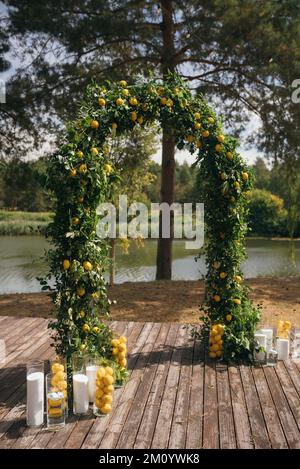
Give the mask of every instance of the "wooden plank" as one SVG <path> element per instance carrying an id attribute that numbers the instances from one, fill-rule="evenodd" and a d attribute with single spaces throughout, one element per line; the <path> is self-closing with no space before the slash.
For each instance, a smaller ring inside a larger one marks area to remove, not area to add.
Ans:
<path id="1" fill-rule="evenodd" d="M 250 423 L 253 441 L 256 449 L 267 449 L 271 447 L 269 438 L 260 403 L 257 393 L 250 366 L 244 365 L 240 365 L 241 376 L 244 390 L 245 397 Z"/>
<path id="2" fill-rule="evenodd" d="M 115 448 L 123 448 L 121 449 L 133 448 L 136 437 L 143 415 L 152 384 L 160 359 L 163 347 L 167 338 L 170 326 L 167 324 L 162 324 L 157 338 L 155 342 L 155 350 L 150 355 L 149 361 L 145 367 L 144 372 L 141 378 L 135 395 L 133 404 L 129 412 Z"/>
<path id="3" fill-rule="evenodd" d="M 189 412 L 189 402 L 192 373 L 192 366 L 194 346 L 194 341 L 190 336 L 190 331 L 187 329 L 187 335 L 182 354 L 180 374 L 173 417 L 168 447 L 171 449 L 180 449 L 186 447 L 187 427 Z"/>
<path id="4" fill-rule="evenodd" d="M 114 448 L 118 440 L 120 431 L 123 427 L 134 400 L 135 395 L 141 379 L 143 375 L 145 366 L 149 361 L 151 352 L 153 349 L 161 327 L 161 324 L 146 323 L 145 330 L 146 337 L 144 339 L 144 345 L 140 353 L 129 381 L 126 386 L 120 398 L 113 414 L 112 418 L 100 443 L 99 448 Z"/>
<path id="5" fill-rule="evenodd" d="M 290 409 L 284 393 L 282 389 L 276 373 L 274 369 L 270 367 L 265 367 L 264 371 L 273 400 L 283 429 L 285 434 L 286 439 L 290 448 L 300 449 L 300 437 L 298 429 L 292 413 Z"/>
<path id="6" fill-rule="evenodd" d="M 300 428 L 300 399 L 297 391 L 294 386 L 293 382 L 290 377 L 282 361 L 279 361 L 277 365 L 275 370 L 281 384 L 281 386 L 286 397 L 288 403 L 293 415 L 299 430 Z"/>
<path id="7" fill-rule="evenodd" d="M 239 368 L 233 366 L 229 366 L 228 370 L 233 412 L 237 445 L 238 449 L 252 449 L 254 445 L 251 433 L 249 418 L 248 417 L 245 399 Z"/>
<path id="8" fill-rule="evenodd" d="M 219 433 L 220 431 L 220 449 L 234 449 L 237 447 L 234 423 L 230 388 L 229 384 L 228 369 L 227 365 L 217 364 L 216 367 L 217 385 L 218 407 Z"/>
<path id="9" fill-rule="evenodd" d="M 275 449 L 284 449 L 289 448 L 279 419 L 277 413 L 270 391 L 267 384 L 263 370 L 261 367 L 253 367 L 252 371 L 261 406 L 269 436 L 272 448 Z"/>
<path id="10" fill-rule="evenodd" d="M 297 391 L 299 396 L 300 396 L 300 372 L 295 362 L 291 360 L 288 360 L 283 362 L 286 369 L 294 386 Z"/>
<path id="11" fill-rule="evenodd" d="M 164 349 L 161 353 L 158 366 L 156 372 L 150 391 L 140 426 L 137 433 L 134 447 L 135 449 L 150 448 L 154 433 L 157 419 L 161 405 L 162 396 L 164 391 L 170 365 L 170 361 L 174 348 L 176 345 L 176 339 L 179 328 L 179 324 L 172 323 L 170 327 Z"/>
<path id="12" fill-rule="evenodd" d="M 204 373 L 205 374 L 204 381 L 204 404 L 203 411 L 204 409 L 203 422 L 203 449 L 217 449 L 220 445 L 219 436 L 218 413 L 217 388 L 215 361 L 207 359 L 205 364 Z"/>
<path id="13" fill-rule="evenodd" d="M 204 392 L 204 364 L 200 341 L 195 341 L 192 371 L 192 381 L 190 393 L 189 414 L 188 418 L 187 431 L 186 448 L 191 449 L 198 449 L 202 447 L 203 416 Z"/>
<path id="14" fill-rule="evenodd" d="M 176 346 L 172 354 L 168 375 L 162 399 L 157 422 L 151 445 L 151 448 L 160 449 L 164 449 L 168 447 L 170 431 L 171 429 L 173 415 L 177 392 L 180 373 L 180 367 L 183 350 L 182 347 L 185 343 L 187 334 L 187 330 L 180 326 L 177 337 Z"/>

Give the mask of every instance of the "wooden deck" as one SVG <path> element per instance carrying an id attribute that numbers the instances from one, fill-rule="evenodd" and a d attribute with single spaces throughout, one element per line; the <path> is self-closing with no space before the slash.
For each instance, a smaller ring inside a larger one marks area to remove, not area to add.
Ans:
<path id="1" fill-rule="evenodd" d="M 6 362 L 0 366 L 0 448 L 180 448 L 300 448 L 300 364 L 292 361 L 280 362 L 276 368 L 240 366 L 234 367 L 201 361 L 199 345 L 190 338 L 188 330 L 181 324 L 157 323 L 113 323 L 114 329 L 128 336 L 130 379 L 124 388 L 116 390 L 113 411 L 108 417 L 95 419 L 91 416 L 80 418 L 70 417 L 65 427 L 58 432 L 50 432 L 46 429 L 28 429 L 25 424 L 25 364 L 29 359 L 38 358 L 49 359 L 53 354 L 47 330 L 47 320 L 38 318 L 0 317 L 0 338 L 6 342 Z"/>

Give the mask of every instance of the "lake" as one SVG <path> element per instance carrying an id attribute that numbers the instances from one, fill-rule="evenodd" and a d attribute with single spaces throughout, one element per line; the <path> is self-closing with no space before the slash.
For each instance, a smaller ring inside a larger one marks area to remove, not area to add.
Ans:
<path id="1" fill-rule="evenodd" d="M 48 242 L 42 237 L 36 236 L 0 236 L 0 294 L 7 293 L 13 293 L 36 292 L 40 291 L 40 286 L 35 277 L 44 275 L 47 271 L 47 267 L 41 258 Z M 260 276 L 283 276 L 300 274 L 300 241 L 295 241 L 294 264 L 291 260 L 289 240 L 248 239 L 247 243 L 248 259 L 243 266 L 245 278 L 254 278 Z M 145 240 L 144 247 L 139 248 L 132 242 L 127 255 L 118 248 L 117 253 L 116 283 L 144 281 L 151 281 L 155 279 L 156 240 Z M 173 280 L 198 280 L 205 272 L 205 266 L 203 257 L 195 262 L 197 251 L 186 250 L 184 241 L 178 240 L 173 243 Z"/>

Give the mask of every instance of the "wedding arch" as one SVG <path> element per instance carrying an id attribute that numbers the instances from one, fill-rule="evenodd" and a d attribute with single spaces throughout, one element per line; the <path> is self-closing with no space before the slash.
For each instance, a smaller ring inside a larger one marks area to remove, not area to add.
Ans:
<path id="1" fill-rule="evenodd" d="M 115 136 L 130 132 L 137 126 L 145 126 L 155 121 L 174 134 L 177 147 L 196 154 L 203 188 L 203 201 L 205 205 L 207 274 L 205 278 L 206 290 L 205 302 L 202 306 L 202 321 L 201 337 L 208 342 L 209 333 L 215 325 L 222 329 L 222 353 L 217 353 L 210 346 L 210 356 L 230 359 L 250 357 L 254 347 L 254 332 L 259 319 L 259 311 L 250 301 L 241 270 L 241 263 L 245 257 L 244 237 L 246 232 L 247 194 L 251 186 L 251 173 L 237 150 L 238 140 L 222 133 L 221 122 L 200 94 L 194 96 L 182 80 L 172 73 L 163 83 L 155 80 L 129 85 L 123 80 L 117 83 L 91 84 L 87 89 L 85 99 L 79 110 L 76 120 L 68 124 L 65 138 L 58 152 L 50 159 L 49 186 L 54 192 L 57 200 L 54 219 L 46 233 L 54 246 L 48 251 L 49 275 L 42 282 L 43 289 L 47 290 L 50 278 L 55 279 L 55 285 L 51 287 L 51 296 L 57 312 L 56 320 L 52 322 L 56 351 L 68 357 L 75 351 L 95 352 L 110 359 L 112 332 L 104 319 L 108 317 L 110 301 L 107 296 L 104 272 L 107 267 L 108 251 L 107 243 L 96 236 L 97 206 L 109 198 L 117 176 L 110 160 L 110 141 Z"/>

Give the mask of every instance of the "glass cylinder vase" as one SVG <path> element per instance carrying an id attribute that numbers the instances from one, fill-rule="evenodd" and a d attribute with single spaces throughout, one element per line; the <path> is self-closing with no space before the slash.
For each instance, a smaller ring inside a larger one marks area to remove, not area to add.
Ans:
<path id="1" fill-rule="evenodd" d="M 46 386 L 47 408 L 47 427 L 52 430 L 56 430 L 60 428 L 65 425 L 66 411 L 66 396 L 67 378 L 66 374 L 61 370 L 54 373 L 49 373 L 46 377 Z"/>
<path id="2" fill-rule="evenodd" d="M 26 383 L 27 381 L 27 396 L 26 419 L 27 425 L 30 427 L 39 427 L 43 425 L 44 421 L 44 362 L 41 360 L 36 360 L 27 364 Z"/>
<path id="3" fill-rule="evenodd" d="M 88 378 L 86 374 L 85 363 L 85 358 L 81 355 L 73 355 L 72 360 L 72 364 L 73 374 L 72 378 L 73 382 L 73 413 L 81 415 L 83 414 L 87 414 L 89 409 L 89 399 Z"/>

